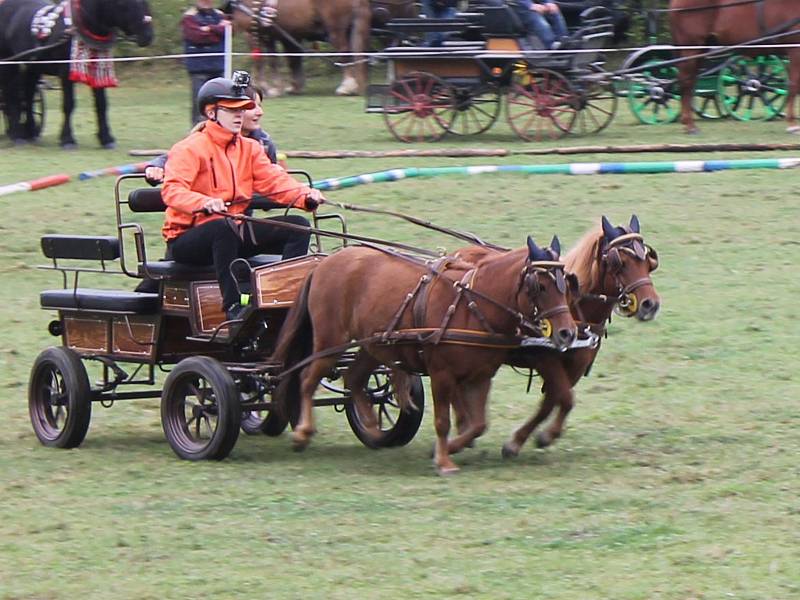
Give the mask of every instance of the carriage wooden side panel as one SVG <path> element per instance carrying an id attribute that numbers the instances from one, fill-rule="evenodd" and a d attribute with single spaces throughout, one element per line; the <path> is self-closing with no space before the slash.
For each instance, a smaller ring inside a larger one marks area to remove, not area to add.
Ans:
<path id="1" fill-rule="evenodd" d="M 255 300 L 258 308 L 288 308 L 294 303 L 306 277 L 323 259 L 325 255 L 311 255 L 291 261 L 287 261 L 274 265 L 266 266 L 255 270 L 254 276 L 255 280 Z"/>

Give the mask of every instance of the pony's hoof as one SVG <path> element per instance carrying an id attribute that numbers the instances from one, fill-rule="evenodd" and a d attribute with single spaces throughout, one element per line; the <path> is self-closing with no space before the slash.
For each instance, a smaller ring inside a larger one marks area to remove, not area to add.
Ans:
<path id="1" fill-rule="evenodd" d="M 800 125 L 795 125 L 787 127 L 786 132 L 790 134 L 799 135 L 800 135 Z"/>
<path id="2" fill-rule="evenodd" d="M 77 143 L 73 142 L 70 142 L 66 143 L 62 143 L 61 146 L 62 149 L 68 151 L 72 151 L 77 150 L 78 146 Z"/>
<path id="3" fill-rule="evenodd" d="M 507 459 L 514 458 L 518 457 L 519 453 L 519 449 L 515 447 L 508 443 L 507 443 L 502 446 L 501 452 L 502 458 Z"/>
<path id="4" fill-rule="evenodd" d="M 692 128 L 687 128 L 685 132 L 687 134 L 685 135 L 695 136 L 700 134 L 700 132 L 699 128 L 695 127 L 690 127 Z"/>
<path id="5" fill-rule="evenodd" d="M 543 431 L 544 432 L 538 432 L 535 437 L 535 440 L 537 448 L 545 448 L 552 444 L 552 438 L 548 433 Z"/>
<path id="6" fill-rule="evenodd" d="M 30 142 L 30 140 L 23 138 L 15 138 L 13 141 L 14 146 L 18 147 L 22 147 L 28 145 Z"/>
<path id="7" fill-rule="evenodd" d="M 304 435 L 300 435 L 295 431 L 292 435 L 292 449 L 296 452 L 301 452 L 305 450 L 308 446 L 310 442 L 310 438 Z"/>
<path id="8" fill-rule="evenodd" d="M 102 144 L 102 148 L 108 150 L 112 150 L 116 148 L 116 143 L 117 142 L 113 141 L 111 142 L 107 142 Z"/>
<path id="9" fill-rule="evenodd" d="M 447 466 L 436 466 L 437 475 L 444 477 L 451 476 L 457 474 L 460 469 L 455 464 Z"/>

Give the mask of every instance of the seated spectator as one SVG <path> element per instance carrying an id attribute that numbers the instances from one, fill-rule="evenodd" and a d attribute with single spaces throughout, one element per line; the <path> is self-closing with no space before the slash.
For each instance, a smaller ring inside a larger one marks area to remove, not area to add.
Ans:
<path id="1" fill-rule="evenodd" d="M 568 35 L 567 26 L 558 6 L 554 0 L 515 0 L 509 3 L 515 10 L 527 31 L 528 36 L 536 36 L 545 49 L 559 49 Z"/>
<path id="2" fill-rule="evenodd" d="M 455 17 L 457 13 L 457 0 L 422 0 L 422 13 L 426 18 L 445 19 L 450 19 Z M 446 34 L 439 32 L 432 32 L 425 35 L 425 44 L 428 46 L 441 46 L 446 38 Z"/>

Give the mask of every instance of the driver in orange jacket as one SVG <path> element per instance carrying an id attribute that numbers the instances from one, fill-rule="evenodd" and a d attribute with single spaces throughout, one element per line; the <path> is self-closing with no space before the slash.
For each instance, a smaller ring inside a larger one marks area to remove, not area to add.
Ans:
<path id="1" fill-rule="evenodd" d="M 236 259 L 262 253 L 281 253 L 284 259 L 307 254 L 310 233 L 264 223 L 249 223 L 247 227 L 218 213 L 222 211 L 237 214 L 245 213 L 254 192 L 262 195 L 277 203 L 313 211 L 324 199 L 320 191 L 301 184 L 277 165 L 271 163 L 258 142 L 240 135 L 244 111 L 253 107 L 253 101 L 244 92 L 250 77 L 245 73 L 237 73 L 238 81 L 216 78 L 203 85 L 198 95 L 199 109 L 209 118 L 206 127 L 175 144 L 169 153 L 161 195 L 167 207 L 162 233 L 167 242 L 169 255 L 178 262 L 200 265 L 213 265 L 221 288 L 224 309 L 229 320 L 240 318 L 248 307 L 239 305 L 239 294 L 229 266 Z M 308 226 L 308 221 L 303 217 L 292 215 L 267 219 Z"/>

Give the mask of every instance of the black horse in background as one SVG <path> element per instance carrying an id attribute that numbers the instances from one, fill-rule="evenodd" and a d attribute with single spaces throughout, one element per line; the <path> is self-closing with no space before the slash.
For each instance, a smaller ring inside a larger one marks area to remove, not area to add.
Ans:
<path id="1" fill-rule="evenodd" d="M 74 37 L 78 36 L 87 47 L 107 47 L 113 42 L 116 32 L 121 31 L 125 36 L 133 38 L 141 48 L 153 42 L 153 28 L 149 5 L 146 0 L 64 0 L 57 5 L 45 0 L 0 0 L 0 60 L 13 61 L 33 61 L 24 65 L 0 65 L 0 81 L 7 119 L 9 137 L 17 143 L 35 140 L 39 135 L 33 113 L 33 100 L 37 85 L 42 75 L 58 76 L 61 82 L 64 119 L 59 143 L 66 148 L 76 147 L 70 119 L 75 106 L 74 83 L 70 78 L 70 67 L 68 63 L 44 65 L 44 61 L 69 61 Z M 115 142 L 107 120 L 107 100 L 104 87 L 93 87 L 99 141 L 103 147 L 112 148 Z"/>

